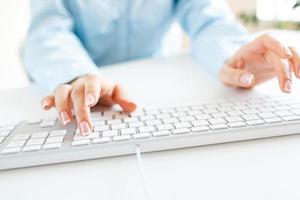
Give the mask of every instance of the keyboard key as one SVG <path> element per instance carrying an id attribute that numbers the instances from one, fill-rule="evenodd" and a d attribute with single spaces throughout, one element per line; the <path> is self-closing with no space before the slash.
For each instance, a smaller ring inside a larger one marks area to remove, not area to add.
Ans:
<path id="1" fill-rule="evenodd" d="M 46 127 L 52 127 L 56 124 L 56 120 L 45 120 L 41 122 L 39 126 L 43 128 Z"/>
<path id="2" fill-rule="evenodd" d="M 49 137 L 56 136 L 65 136 L 67 132 L 67 130 L 56 130 L 58 131 L 54 131 L 50 132 L 50 133 Z"/>
<path id="3" fill-rule="evenodd" d="M 153 126 L 145 126 L 143 127 L 139 127 L 138 129 L 140 133 L 145 132 L 151 132 L 156 131 L 156 128 Z"/>
<path id="4" fill-rule="evenodd" d="M 160 125 L 156 126 L 157 130 L 159 131 L 166 130 L 170 130 L 174 129 L 174 126 L 170 124 L 162 124 L 164 125 Z"/>
<path id="5" fill-rule="evenodd" d="M 203 132 L 211 130 L 206 126 L 197 126 L 199 127 L 194 127 L 190 130 L 193 132 Z"/>
<path id="6" fill-rule="evenodd" d="M 276 117 L 272 118 L 268 118 L 263 120 L 266 121 L 268 123 L 277 123 L 282 121 L 280 118 Z"/>
<path id="7" fill-rule="evenodd" d="M 237 116 L 234 116 L 230 117 L 226 117 L 225 120 L 229 122 L 243 122 L 244 121 L 241 117 Z"/>
<path id="8" fill-rule="evenodd" d="M 165 109 L 161 109 L 161 113 L 165 114 L 166 113 L 172 113 L 176 112 L 174 108 L 163 108 Z"/>
<path id="9" fill-rule="evenodd" d="M 188 115 L 192 116 L 204 114 L 203 113 L 201 110 L 190 110 L 192 111 L 187 111 Z"/>
<path id="10" fill-rule="evenodd" d="M 2 154 L 8 154 L 17 153 L 21 151 L 21 148 L 20 147 L 16 147 L 14 148 L 7 148 L 2 151 Z"/>
<path id="11" fill-rule="evenodd" d="M 101 138 L 93 139 L 93 144 L 98 144 L 109 143 L 110 142 L 110 138 L 108 137 L 105 137 Z"/>
<path id="12" fill-rule="evenodd" d="M 138 122 L 132 122 L 128 123 L 128 126 L 131 128 L 141 127 L 144 126 L 144 123 L 140 121 Z"/>
<path id="13" fill-rule="evenodd" d="M 25 146 L 22 151 L 24 152 L 35 151 L 39 151 L 41 149 L 41 145 L 34 145 L 30 146 Z"/>
<path id="14" fill-rule="evenodd" d="M 281 118 L 285 121 L 296 121 L 300 120 L 300 116 L 292 115 L 290 116 L 286 116 Z"/>
<path id="15" fill-rule="evenodd" d="M 153 136 L 157 137 L 164 136 L 168 136 L 172 133 L 170 131 L 166 130 L 162 131 L 153 132 Z"/>
<path id="16" fill-rule="evenodd" d="M 289 111 L 277 111 L 275 112 L 274 112 L 277 116 L 281 117 L 290 116 L 288 115 L 293 115 L 293 113 Z"/>
<path id="17" fill-rule="evenodd" d="M 221 118 L 216 118 L 214 119 L 210 119 L 208 120 L 210 124 L 214 125 L 215 124 L 223 124 L 227 122 L 223 119 Z"/>
<path id="18" fill-rule="evenodd" d="M 161 121 L 157 119 L 158 120 L 149 120 L 145 121 L 147 126 L 155 125 L 159 125 L 163 123 Z"/>
<path id="19" fill-rule="evenodd" d="M 134 128 L 129 128 L 125 129 L 121 129 L 121 131 L 120 129 L 121 135 L 126 135 L 135 134 L 136 133 L 136 129 Z"/>
<path id="20" fill-rule="evenodd" d="M 212 116 L 208 114 L 203 114 L 201 115 L 197 115 L 194 117 L 198 120 L 200 120 L 211 119 L 212 117 Z"/>
<path id="21" fill-rule="evenodd" d="M 122 119 L 124 120 L 124 122 L 128 123 L 132 122 L 136 122 L 140 120 L 136 117 L 131 117 L 129 118 Z"/>
<path id="22" fill-rule="evenodd" d="M 10 142 L 7 146 L 7 148 L 16 147 L 23 147 L 26 142 L 26 140 L 17 140 L 19 141 L 14 141 Z"/>
<path id="23" fill-rule="evenodd" d="M 228 126 L 232 128 L 246 127 L 247 126 L 245 122 L 230 122 L 232 123 L 228 123 Z"/>
<path id="24" fill-rule="evenodd" d="M 190 122 L 195 120 L 196 119 L 192 116 L 186 116 L 182 117 L 179 117 L 179 120 L 182 122 Z"/>
<path id="25" fill-rule="evenodd" d="M 111 125 L 111 129 L 114 130 L 125 129 L 127 127 L 125 123 L 120 123 L 122 124 L 117 124 Z"/>
<path id="26" fill-rule="evenodd" d="M 174 125 L 176 129 L 185 128 L 191 128 L 192 127 L 191 123 L 187 122 L 182 122 L 178 123 L 174 124 Z"/>
<path id="27" fill-rule="evenodd" d="M 145 116 L 140 116 L 140 120 L 143 121 L 150 120 L 154 120 L 155 118 L 155 116 L 153 115 L 147 115 Z"/>
<path id="28" fill-rule="evenodd" d="M 109 137 L 118 135 L 118 131 L 116 130 L 110 130 L 106 131 L 103 131 L 102 133 L 102 137 Z"/>
<path id="29" fill-rule="evenodd" d="M 72 146 L 80 146 L 89 145 L 90 140 L 88 139 L 84 139 L 86 140 L 77 140 L 72 142 Z"/>
<path id="30" fill-rule="evenodd" d="M 105 120 L 96 120 L 91 122 L 94 124 L 92 125 L 97 126 L 102 126 L 106 125 Z"/>
<path id="31" fill-rule="evenodd" d="M 158 119 L 164 119 L 169 118 L 172 116 L 169 114 L 157 114 L 156 117 Z"/>
<path id="32" fill-rule="evenodd" d="M 229 116 L 227 114 L 223 112 L 218 112 L 220 113 L 212 113 L 211 115 L 215 118 L 221 118 Z"/>
<path id="33" fill-rule="evenodd" d="M 56 149 L 61 148 L 62 144 L 60 143 L 52 143 L 50 144 L 45 144 L 43 147 L 44 150 L 52 149 Z"/>
<path id="34" fill-rule="evenodd" d="M 48 132 L 38 132 L 40 133 L 36 133 L 32 134 L 31 138 L 46 138 L 48 136 Z"/>
<path id="35" fill-rule="evenodd" d="M 164 124 L 175 123 L 179 122 L 180 121 L 176 118 L 165 118 L 167 119 L 162 119 L 162 120 Z"/>
<path id="36" fill-rule="evenodd" d="M 226 113 L 230 116 L 239 116 L 244 115 L 244 113 L 240 111 L 231 111 Z"/>
<path id="37" fill-rule="evenodd" d="M 6 137 L 12 132 L 10 131 L 0 131 L 0 136 L 2 137 Z"/>
<path id="38" fill-rule="evenodd" d="M 186 128 L 180 128 L 182 129 L 178 129 L 172 130 L 172 132 L 174 135 L 185 134 L 189 133 L 192 131 L 190 129 Z"/>
<path id="39" fill-rule="evenodd" d="M 21 135 L 17 135 L 12 139 L 15 140 L 28 140 L 31 135 L 29 134 L 19 134 Z"/>
<path id="40" fill-rule="evenodd" d="M 123 135 L 119 136 L 115 136 L 113 137 L 113 141 L 123 141 L 130 140 L 131 139 L 130 135 Z"/>
<path id="41" fill-rule="evenodd" d="M 40 145 L 44 143 L 45 139 L 46 138 L 39 138 L 37 139 L 32 139 L 28 140 L 28 143 L 27 141 L 26 146 L 35 145 Z"/>
<path id="42" fill-rule="evenodd" d="M 195 120 L 197 121 L 193 121 L 192 124 L 194 127 L 201 126 L 209 125 L 209 122 L 206 120 Z"/>
<path id="43" fill-rule="evenodd" d="M 108 125 L 104 125 L 102 126 L 94 126 L 94 132 L 105 131 L 109 130 L 109 126 Z"/>
<path id="44" fill-rule="evenodd" d="M 138 133 L 133 135 L 133 138 L 136 139 L 143 139 L 151 137 L 151 134 L 147 132 L 142 132 L 144 133 Z"/>
<path id="45" fill-rule="evenodd" d="M 53 143 L 62 143 L 64 139 L 64 136 L 54 136 L 56 137 L 51 137 L 47 138 L 46 143 L 46 144 Z"/>
<path id="46" fill-rule="evenodd" d="M 107 120 L 107 124 L 110 125 L 114 124 L 118 124 L 122 123 L 121 119 L 113 119 L 111 120 Z"/>
<path id="47" fill-rule="evenodd" d="M 228 128 L 226 124 L 214 124 L 216 125 L 212 125 L 209 127 L 213 130 L 217 130 L 226 129 Z"/>
<path id="48" fill-rule="evenodd" d="M 247 115 L 242 115 L 241 117 L 247 121 L 252 120 L 262 119 L 257 115 L 255 114 L 249 114 Z"/>
<path id="49" fill-rule="evenodd" d="M 176 113 L 172 113 L 173 118 L 174 117 L 178 117 L 187 116 L 187 113 L 185 112 L 174 112 Z"/>
<path id="50" fill-rule="evenodd" d="M 260 113 L 259 116 L 264 119 L 278 117 L 273 113 Z"/>
<path id="51" fill-rule="evenodd" d="M 257 120 L 250 120 L 246 122 L 247 124 L 253 126 L 258 125 L 262 125 L 266 123 L 262 120 L 260 119 Z"/>

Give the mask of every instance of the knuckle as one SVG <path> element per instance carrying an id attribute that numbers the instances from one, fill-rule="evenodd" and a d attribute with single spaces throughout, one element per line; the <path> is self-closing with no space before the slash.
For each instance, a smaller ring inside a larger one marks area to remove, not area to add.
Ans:
<path id="1" fill-rule="evenodd" d="M 55 89 L 54 92 L 55 94 L 59 93 L 60 94 L 65 92 L 71 89 L 73 87 L 71 85 L 67 84 L 60 84 L 62 85 L 58 85 Z"/>
<path id="2" fill-rule="evenodd" d="M 87 110 L 82 107 L 83 108 L 77 108 L 75 111 L 75 115 L 76 113 L 77 118 L 82 119 L 83 118 L 87 118 L 88 112 Z"/>
<path id="3" fill-rule="evenodd" d="M 71 94 L 71 98 L 74 99 L 75 99 L 81 95 L 82 95 L 82 91 L 81 87 L 76 87 L 72 89 Z"/>

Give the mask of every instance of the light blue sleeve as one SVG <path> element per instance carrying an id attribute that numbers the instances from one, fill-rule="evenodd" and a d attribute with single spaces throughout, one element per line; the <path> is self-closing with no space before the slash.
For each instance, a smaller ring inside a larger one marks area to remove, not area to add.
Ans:
<path id="1" fill-rule="evenodd" d="M 32 21 L 25 44 L 22 55 L 24 64 L 30 77 L 36 82 L 51 91 L 59 84 L 66 83 L 77 77 L 87 74 L 95 74 L 99 73 L 97 67 L 88 54 L 78 38 L 73 32 L 74 26 L 72 17 L 66 8 L 62 0 L 31 0 L 32 17 Z"/>
<path id="2" fill-rule="evenodd" d="M 181 25 L 191 38 L 191 52 L 194 58 L 210 72 L 216 74 L 225 61 L 231 56 L 244 44 L 249 41 L 246 30 L 235 20 L 232 12 L 225 0 L 178 0 L 175 8 L 176 15 Z"/>

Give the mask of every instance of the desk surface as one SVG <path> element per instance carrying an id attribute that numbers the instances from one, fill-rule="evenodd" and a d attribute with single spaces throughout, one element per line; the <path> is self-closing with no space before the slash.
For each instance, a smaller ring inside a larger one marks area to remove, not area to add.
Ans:
<path id="1" fill-rule="evenodd" d="M 142 156 L 148 183 L 152 189 L 153 199 L 176 200 L 186 199 L 191 200 L 197 199 L 214 200 L 225 199 L 236 200 L 261 199 L 265 200 L 300 199 L 299 187 L 300 177 L 300 135 L 282 137 L 207 146 L 152 153 L 147 153 Z M 6 171 L 0 171 L 0 190 L 1 198 L 6 200 L 15 199 L 29 200 L 38 199 L 87 199 L 140 200 L 144 198 L 142 184 L 135 155 L 62 164 Z M 270 94 L 270 91 L 276 94 L 280 93 L 276 82 L 272 81 L 249 91 L 227 88 L 220 84 L 215 78 L 211 77 L 203 71 L 186 56 L 180 56 L 167 59 L 156 59 L 133 62 L 102 68 L 101 71 L 107 76 L 119 81 L 126 87 L 131 98 L 137 101 L 140 106 L 175 105 L 193 104 L 206 100 L 223 98 L 227 96 L 238 96 Z M 45 113 L 40 110 L 39 102 L 44 93 L 41 89 L 33 85 L 25 88 L 1 92 L 0 107 L 1 113 L 0 120 L 13 120 L 51 116 L 55 115 L 54 111 Z M 297 94 L 300 90 L 300 85 L 297 83 L 292 93 Z"/>

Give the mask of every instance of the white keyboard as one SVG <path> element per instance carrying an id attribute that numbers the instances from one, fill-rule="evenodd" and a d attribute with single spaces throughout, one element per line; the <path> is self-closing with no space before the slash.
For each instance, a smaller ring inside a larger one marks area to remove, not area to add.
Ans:
<path id="1" fill-rule="evenodd" d="M 291 98 L 287 96 L 281 97 L 265 97 L 253 99 L 223 100 L 218 102 L 187 106 L 156 109 L 143 109 L 131 114 L 113 111 L 92 112 L 92 119 L 94 126 L 93 132 L 87 136 L 81 136 L 74 123 L 64 127 L 60 126 L 57 119 L 47 119 L 32 121 L 24 121 L 17 124 L 0 125 L 0 170 L 8 169 L 89 159 L 134 154 L 136 145 L 140 146 L 142 152 L 147 152 L 180 148 L 211 144 L 278 136 L 298 133 L 300 129 L 300 100 Z"/>

